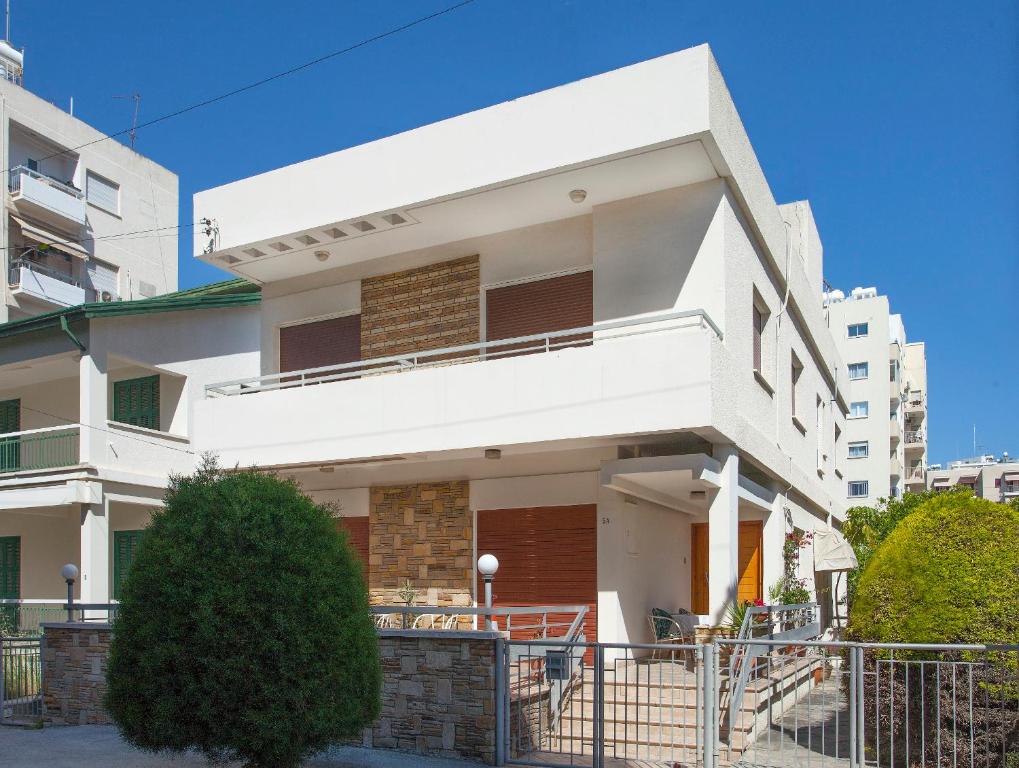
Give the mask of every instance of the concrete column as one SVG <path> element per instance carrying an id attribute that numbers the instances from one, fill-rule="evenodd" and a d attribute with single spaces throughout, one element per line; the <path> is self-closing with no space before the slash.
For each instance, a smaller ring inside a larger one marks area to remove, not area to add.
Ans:
<path id="1" fill-rule="evenodd" d="M 708 510 L 709 568 L 709 613 L 713 623 L 718 624 L 724 617 L 726 605 L 736 599 L 738 578 L 738 487 L 739 465 L 738 453 L 733 445 L 725 444 L 713 446 L 713 457 L 721 463 L 720 487 L 715 493 Z"/>
<path id="2" fill-rule="evenodd" d="M 79 409 L 80 435 L 79 462 L 95 465 L 102 462 L 105 457 L 105 430 L 108 413 L 107 394 L 107 362 L 105 350 L 96 338 L 89 338 L 89 352 L 83 353 L 79 361 Z"/>
<path id="3" fill-rule="evenodd" d="M 81 549 L 80 598 L 83 603 L 105 603 L 110 601 L 110 543 L 108 503 L 81 504 L 80 545 Z"/>
<path id="4" fill-rule="evenodd" d="M 782 578 L 784 570 L 783 551 L 785 536 L 787 531 L 785 510 L 787 505 L 787 499 L 785 493 L 785 486 L 778 483 L 772 483 L 771 488 L 775 495 L 771 510 L 764 524 L 762 549 L 763 565 L 763 584 L 765 600 L 767 601 L 769 590 Z"/>

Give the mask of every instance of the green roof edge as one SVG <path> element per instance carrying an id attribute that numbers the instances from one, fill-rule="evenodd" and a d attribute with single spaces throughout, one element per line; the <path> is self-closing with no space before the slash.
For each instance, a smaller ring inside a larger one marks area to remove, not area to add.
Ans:
<path id="1" fill-rule="evenodd" d="M 8 337 L 59 326 L 62 318 L 68 321 L 73 320 L 125 316 L 197 309 L 211 309 L 250 306 L 260 304 L 261 294 L 259 286 L 241 278 L 236 278 L 150 298 L 127 301 L 86 303 L 23 319 L 0 324 L 0 338 Z"/>

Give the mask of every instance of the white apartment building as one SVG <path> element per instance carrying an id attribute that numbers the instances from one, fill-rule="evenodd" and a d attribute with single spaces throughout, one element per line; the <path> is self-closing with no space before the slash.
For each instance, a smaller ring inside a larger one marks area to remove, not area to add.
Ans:
<path id="1" fill-rule="evenodd" d="M 930 466 L 927 479 L 928 488 L 935 490 L 946 490 L 958 486 L 970 488 L 975 496 L 999 502 L 1008 502 L 1019 498 L 1019 462 L 1010 460 L 1006 452 L 1000 458 L 990 455 L 985 455 L 953 461 L 944 469 L 937 465 Z"/>
<path id="2" fill-rule="evenodd" d="M 193 449 L 218 453 L 223 464 L 272 468 L 296 478 L 313 497 L 338 504 L 340 519 L 364 559 L 373 601 L 390 603 L 408 578 L 430 604 L 467 605 L 477 599 L 476 556 L 497 554 L 496 604 L 588 604 L 586 636 L 606 641 L 645 640 L 649 608 L 685 609 L 716 623 L 731 600 L 764 598 L 783 573 L 782 548 L 787 532 L 839 526 L 846 508 L 845 444 L 848 380 L 822 306 L 822 245 L 807 202 L 777 205 L 711 52 L 703 45 L 198 193 L 194 215 L 214 221 L 214 237 L 196 237 L 195 256 L 262 286 L 260 372 L 222 377 L 193 408 Z M 802 576 L 814 580 L 809 551 L 801 559 Z M 825 573 L 817 584 L 822 602 L 830 601 Z"/>
<path id="3" fill-rule="evenodd" d="M 829 291 L 825 297 L 829 328 L 847 368 L 848 390 L 844 393 L 849 406 L 845 433 L 840 441 L 844 472 L 844 495 L 847 505 L 874 506 L 880 498 L 896 498 L 907 492 L 924 489 L 927 448 L 927 392 L 925 347 L 923 342 L 908 343 L 901 315 L 890 313 L 888 297 L 877 294 L 876 288 L 856 288 L 847 296 L 840 290 Z"/>
<path id="4" fill-rule="evenodd" d="M 103 603 L 117 597 L 119 584 L 130 563 L 133 549 L 153 510 L 160 506 L 170 473 L 190 472 L 195 466 L 193 403 L 204 396 L 204 385 L 231 375 L 258 375 L 258 288 L 238 280 L 149 299 L 82 305 L 0 325 L 0 598 L 59 601 L 67 594 L 59 571 L 64 563 L 75 563 L 81 571 L 76 594 L 86 602 Z"/>
<path id="5" fill-rule="evenodd" d="M 160 295 L 177 290 L 177 246 L 178 182 L 175 174 L 114 140 L 102 141 L 104 134 L 23 88 L 23 54 L 0 40 L 0 152 L 7 179 L 0 222 L 0 267 L 4 276 L 0 323 L 15 320 L 88 302 L 131 300 Z M 125 238 L 123 233 L 145 233 Z"/>

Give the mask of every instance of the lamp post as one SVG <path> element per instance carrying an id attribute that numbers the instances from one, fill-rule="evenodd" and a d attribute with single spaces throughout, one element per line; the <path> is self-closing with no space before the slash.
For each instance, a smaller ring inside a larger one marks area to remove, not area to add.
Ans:
<path id="1" fill-rule="evenodd" d="M 79 574 L 78 568 L 74 564 L 68 563 L 63 566 L 61 570 L 61 574 L 67 585 L 67 622 L 74 622 L 73 613 L 73 592 L 74 584 Z"/>
<path id="2" fill-rule="evenodd" d="M 492 606 L 492 583 L 499 566 L 499 562 L 495 556 L 491 554 L 484 554 L 478 559 L 477 564 L 478 571 L 482 576 L 484 581 L 486 617 L 486 628 L 490 631 L 494 630 L 495 626 L 493 621 L 491 612 Z"/>

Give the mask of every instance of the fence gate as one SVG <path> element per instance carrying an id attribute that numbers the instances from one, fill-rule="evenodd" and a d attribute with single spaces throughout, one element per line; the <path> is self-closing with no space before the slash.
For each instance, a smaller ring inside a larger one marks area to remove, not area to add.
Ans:
<path id="1" fill-rule="evenodd" d="M 1019 645 L 995 646 L 875 644 L 751 639 L 719 641 L 708 645 L 634 645 L 548 641 L 506 641 L 502 644 L 497 713 L 497 756 L 500 762 L 544 766 L 640 765 L 667 768 L 713 768 L 717 766 L 850 768 L 889 767 L 1012 768 L 1019 765 Z"/>
<path id="2" fill-rule="evenodd" d="M 0 632 L 0 723 L 10 723 L 31 722 L 42 716 L 41 657 L 41 640 L 40 636 L 18 637 L 6 637 Z"/>

